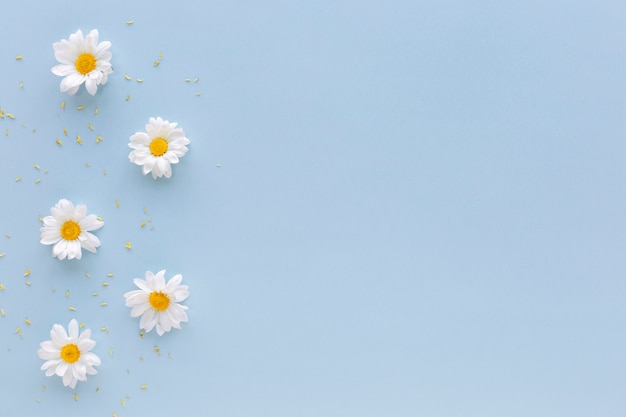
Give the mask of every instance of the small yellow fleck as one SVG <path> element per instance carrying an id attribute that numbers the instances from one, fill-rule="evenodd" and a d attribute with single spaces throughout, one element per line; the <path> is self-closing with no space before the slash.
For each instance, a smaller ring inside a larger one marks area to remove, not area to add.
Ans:
<path id="1" fill-rule="evenodd" d="M 4 253 L 0 253 L 0 258 L 2 258 L 7 254 Z"/>
<path id="2" fill-rule="evenodd" d="M 140 361 L 143 361 L 144 359 L 143 355 L 142 354 L 139 358 Z"/>
<path id="3" fill-rule="evenodd" d="M 28 325 L 31 325 L 31 321 L 27 316 L 25 319 L 25 323 Z"/>
<path id="4" fill-rule="evenodd" d="M 74 393 L 73 398 L 76 400 L 74 401 L 78 401 L 79 398 L 77 393 Z"/>
<path id="5" fill-rule="evenodd" d="M 132 248 L 131 243 L 129 240 L 125 245 L 126 248 L 130 250 Z"/>
<path id="6" fill-rule="evenodd" d="M 16 334 L 20 332 L 21 331 L 21 327 L 17 327 L 14 332 L 14 334 Z"/>
<path id="7" fill-rule="evenodd" d="M 0 315 L 3 317 L 5 317 L 5 311 L 2 309 L 0 309 Z"/>
<path id="8" fill-rule="evenodd" d="M 82 109 L 83 111 L 84 107 L 85 106 L 81 105 L 77 107 L 77 110 L 81 111 Z"/>
<path id="9" fill-rule="evenodd" d="M 125 400 L 123 399 L 121 399 L 121 403 L 123 408 L 125 407 Z"/>
<path id="10" fill-rule="evenodd" d="M 56 292 L 56 288 L 52 287 L 51 290 L 54 294 Z"/>
<path id="11" fill-rule="evenodd" d="M 124 77 L 126 80 L 131 80 L 131 77 L 127 74 L 125 74 Z"/>
<path id="12" fill-rule="evenodd" d="M 107 172 L 105 168 L 103 171 L 103 175 L 107 175 Z"/>
<path id="13" fill-rule="evenodd" d="M 107 287 L 109 285 L 108 282 L 107 283 L 106 281 L 102 283 L 102 285 L 103 287 Z"/>
<path id="14" fill-rule="evenodd" d="M 161 353 L 159 347 L 155 345 L 153 348 L 154 351 L 160 356 Z"/>
<path id="15" fill-rule="evenodd" d="M 72 307 L 73 306 L 68 306 L 68 310 L 71 311 L 76 311 L 76 308 Z"/>
<path id="16" fill-rule="evenodd" d="M 40 401 L 38 397 L 36 397 L 35 400 L 35 402 L 39 403 Z"/>
<path id="17" fill-rule="evenodd" d="M 163 56 L 162 52 L 161 54 L 160 52 L 159 55 L 158 59 L 161 60 L 162 60 Z"/>
<path id="18" fill-rule="evenodd" d="M 5 288 L 4 284 L 0 283 L 0 291 L 4 291 L 5 289 Z"/>
<path id="19" fill-rule="evenodd" d="M 11 236 L 9 232 L 5 232 L 5 236 L 6 238 L 10 238 Z"/>
<path id="20" fill-rule="evenodd" d="M 21 89 L 22 89 L 24 85 L 22 80 L 21 82 L 20 80 L 19 87 Z"/>
<path id="21" fill-rule="evenodd" d="M 57 141 L 55 141 L 58 146 L 62 146 L 62 141 L 58 139 L 55 140 Z"/>
<path id="22" fill-rule="evenodd" d="M 23 56 L 21 55 L 17 55 L 15 59 L 18 60 L 22 60 L 23 58 Z"/>
<path id="23" fill-rule="evenodd" d="M 140 388 L 145 390 L 146 388 L 147 390 L 147 385 L 141 385 Z"/>
<path id="24" fill-rule="evenodd" d="M 27 280 L 26 279 L 25 284 L 28 286 L 32 285 L 31 284 L 31 282 Z"/>
<path id="25" fill-rule="evenodd" d="M 65 127 L 63 130 L 64 135 L 67 136 L 67 130 Z"/>
<path id="26" fill-rule="evenodd" d="M 39 221 L 43 223 L 43 218 L 40 214 L 38 217 Z"/>
<path id="27" fill-rule="evenodd" d="M 47 175 L 48 174 L 48 170 L 45 170 L 44 173 L 45 174 Z"/>
<path id="28" fill-rule="evenodd" d="M 90 278 L 90 276 L 89 272 L 86 272 L 85 275 L 85 277 Z"/>
<path id="29" fill-rule="evenodd" d="M 85 323 L 83 322 L 81 322 L 79 326 L 80 329 L 81 327 L 81 329 L 85 327 Z"/>
<path id="30" fill-rule="evenodd" d="M 136 81 L 139 83 L 142 83 L 143 81 L 143 79 L 137 78 L 136 77 Z"/>
<path id="31" fill-rule="evenodd" d="M 144 207 L 143 210 L 144 213 L 147 213 L 147 207 Z"/>
<path id="32" fill-rule="evenodd" d="M 189 83 L 190 81 L 191 83 L 191 79 L 187 78 L 186 77 L 185 82 Z"/>
<path id="33" fill-rule="evenodd" d="M 41 388 L 42 392 L 46 390 L 46 385 L 43 385 Z"/>
<path id="34" fill-rule="evenodd" d="M 194 95 L 199 96 L 202 94 L 200 92 L 195 92 L 197 93 Z"/>
<path id="35" fill-rule="evenodd" d="M 40 168 L 40 166 L 38 164 L 34 163 L 33 166 L 34 168 L 39 170 Z"/>
<path id="36" fill-rule="evenodd" d="M 94 129 L 94 127 L 90 124 L 88 124 L 87 127 L 91 130 L 93 131 Z"/>
<path id="37" fill-rule="evenodd" d="M 147 218 L 148 222 L 151 222 L 151 216 L 148 216 Z"/>
<path id="38" fill-rule="evenodd" d="M 5 115 L 11 119 L 15 119 L 15 116 L 14 115 L 10 113 L 6 113 L 7 114 Z"/>
<path id="39" fill-rule="evenodd" d="M 107 277 L 114 277 L 114 273 L 109 273 L 108 272 Z"/>
<path id="40" fill-rule="evenodd" d="M 110 356 L 114 355 L 113 354 L 113 348 L 110 348 L 109 351 Z"/>
<path id="41" fill-rule="evenodd" d="M 222 166 L 220 165 L 222 164 L 218 163 L 217 162 L 216 167 L 220 168 Z"/>
<path id="42" fill-rule="evenodd" d="M 96 106 L 94 111 L 94 115 L 98 115 L 99 113 L 99 108 Z"/>
<path id="43" fill-rule="evenodd" d="M 35 182 L 35 184 L 38 184 L 42 181 L 40 179 L 36 179 Z"/>
<path id="44" fill-rule="evenodd" d="M 145 330 L 141 329 L 139 333 L 139 335 L 142 339 L 143 338 L 145 334 Z"/>
<path id="45" fill-rule="evenodd" d="M 103 137 L 100 135 L 99 134 L 96 138 L 96 143 L 99 143 L 103 141 Z"/>
<path id="46" fill-rule="evenodd" d="M 154 61 L 153 66 L 156 67 L 161 63 L 158 61 Z"/>
<path id="47" fill-rule="evenodd" d="M 85 164 L 86 167 L 90 167 L 90 165 L 87 161 Z"/>
<path id="48" fill-rule="evenodd" d="M 100 295 L 96 292 L 92 292 L 91 296 L 92 295 L 93 296 L 97 296 Z"/>
<path id="49" fill-rule="evenodd" d="M 109 333 L 109 331 L 108 327 L 101 327 L 100 330 L 101 331 L 108 333 Z"/>
<path id="50" fill-rule="evenodd" d="M 105 307 L 108 305 L 106 302 L 102 302 L 101 301 L 100 306 Z"/>
<path id="51" fill-rule="evenodd" d="M 65 295 L 65 297 L 69 297 L 70 291 L 68 290 L 66 290 Z"/>
<path id="52" fill-rule="evenodd" d="M 197 83 L 199 81 L 199 77 L 197 77 L 194 79 L 194 83 Z"/>
<path id="53" fill-rule="evenodd" d="M 103 221 L 103 218 L 102 217 L 98 217 L 96 218 L 100 221 Z"/>
<path id="54" fill-rule="evenodd" d="M 112 417 L 117 417 L 119 416 L 115 413 L 112 413 Z"/>
<path id="55" fill-rule="evenodd" d="M 143 222 L 142 221 L 140 225 L 143 229 L 144 226 L 145 228 L 146 222 L 144 221 Z"/>
<path id="56" fill-rule="evenodd" d="M 19 335 L 20 339 L 23 339 L 23 332 L 20 332 Z"/>
<path id="57" fill-rule="evenodd" d="M 18 176 L 15 181 L 18 182 L 22 180 L 22 177 L 20 176 Z"/>
<path id="58" fill-rule="evenodd" d="M 173 355 L 170 353 L 168 353 L 168 357 L 169 359 L 173 359 Z"/>
<path id="59" fill-rule="evenodd" d="M 130 95 L 127 95 L 125 99 L 125 101 L 129 101 L 130 99 Z"/>
<path id="60" fill-rule="evenodd" d="M 100 388 L 98 387 L 96 387 L 95 391 L 98 392 L 99 392 Z"/>
<path id="61" fill-rule="evenodd" d="M 8 136 L 9 134 L 9 132 L 8 127 L 5 131 L 5 136 Z"/>
<path id="62" fill-rule="evenodd" d="M 79 134 L 78 136 L 77 134 L 77 137 L 76 142 L 80 144 L 82 144 L 82 139 Z"/>
<path id="63" fill-rule="evenodd" d="M 61 104 L 61 108 L 64 109 L 65 109 L 65 102 L 64 100 Z"/>
<path id="64" fill-rule="evenodd" d="M 115 205 L 117 209 L 119 206 L 119 201 L 117 200 L 115 200 Z"/>
<path id="65" fill-rule="evenodd" d="M 31 274 L 31 270 L 30 269 L 26 269 L 26 270 L 23 275 L 24 277 L 25 275 L 25 277 L 30 275 Z"/>
<path id="66" fill-rule="evenodd" d="M 127 20 L 129 21 L 126 21 L 127 26 L 128 25 L 131 25 L 135 22 L 131 20 Z"/>

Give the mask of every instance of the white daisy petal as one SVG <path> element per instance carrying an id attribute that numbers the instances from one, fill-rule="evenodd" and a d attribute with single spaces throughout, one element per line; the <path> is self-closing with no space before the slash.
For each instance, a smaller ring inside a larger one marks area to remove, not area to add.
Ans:
<path id="1" fill-rule="evenodd" d="M 180 323 L 188 321 L 185 311 L 188 307 L 178 304 L 176 293 L 188 294 L 187 286 L 181 284 L 183 275 L 177 274 L 165 282 L 165 270 L 161 270 L 155 274 L 150 271 L 146 271 L 145 280 L 135 278 L 134 283 L 139 289 L 126 292 L 124 296 L 126 300 L 126 306 L 131 307 L 131 317 L 140 317 L 139 328 L 147 332 L 155 328 L 159 337 L 173 328 L 180 329 Z"/>

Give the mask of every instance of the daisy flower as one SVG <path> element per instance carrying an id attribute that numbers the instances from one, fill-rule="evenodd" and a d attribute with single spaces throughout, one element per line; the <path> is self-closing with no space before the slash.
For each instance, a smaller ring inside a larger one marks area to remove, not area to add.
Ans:
<path id="1" fill-rule="evenodd" d="M 86 215 L 87 208 L 84 204 L 79 204 L 75 207 L 73 203 L 65 199 L 61 199 L 51 210 L 52 216 L 47 216 L 43 218 L 43 222 L 44 226 L 40 229 L 41 238 L 40 243 L 47 245 L 54 245 L 52 251 L 52 256 L 61 259 L 81 259 L 82 254 L 81 249 L 82 248 L 94 253 L 101 244 L 100 240 L 96 236 L 89 232 L 99 229 L 105 224 L 100 220 L 94 214 Z"/>
<path id="2" fill-rule="evenodd" d="M 50 333 L 51 340 L 45 341 L 40 343 L 40 349 L 37 351 L 39 358 L 46 361 L 40 368 L 48 376 L 56 375 L 62 378 L 64 386 L 68 386 L 73 389 L 76 385 L 78 381 L 87 381 L 87 375 L 95 375 L 97 372 L 93 366 L 99 366 L 101 362 L 98 356 L 90 351 L 94 348 L 96 342 L 90 339 L 91 333 L 91 329 L 86 329 L 79 336 L 79 326 L 76 320 L 72 319 L 69 324 L 67 333 L 64 327 L 58 324 L 54 324 Z"/>
<path id="3" fill-rule="evenodd" d="M 154 179 L 163 176 L 170 178 L 172 174 L 171 164 L 175 164 L 179 162 L 179 158 L 183 157 L 188 150 L 186 146 L 190 143 L 189 139 L 185 137 L 184 131 L 180 128 L 176 128 L 177 123 L 172 123 L 159 117 L 155 118 L 150 118 L 149 122 L 146 126 L 146 132 L 138 132 L 130 137 L 129 148 L 135 149 L 129 153 L 129 160 L 134 163 L 141 166 L 143 174 L 146 175 L 151 172 Z"/>
<path id="4" fill-rule="evenodd" d="M 175 275 L 165 284 L 165 270 L 161 270 L 155 275 L 150 271 L 146 271 L 145 280 L 135 278 L 134 283 L 139 289 L 125 293 L 126 307 L 132 307 L 130 315 L 134 317 L 141 316 L 139 327 L 149 333 L 155 326 L 159 337 L 173 328 L 180 329 L 180 323 L 189 321 L 185 311 L 188 307 L 178 304 L 189 296 L 188 286 L 180 284 L 183 277 L 179 274 Z"/>
<path id="5" fill-rule="evenodd" d="M 98 43 L 98 30 L 94 29 L 84 38 L 81 29 L 69 36 L 69 40 L 63 39 L 59 42 L 52 43 L 55 54 L 55 58 L 61 63 L 51 68 L 53 74 L 64 77 L 60 85 L 60 91 L 73 95 L 77 92 L 81 84 L 85 83 L 85 87 L 91 95 L 95 95 L 98 85 L 106 84 L 108 76 L 113 70 L 110 62 L 112 55 L 109 50 L 112 42 L 106 41 Z"/>

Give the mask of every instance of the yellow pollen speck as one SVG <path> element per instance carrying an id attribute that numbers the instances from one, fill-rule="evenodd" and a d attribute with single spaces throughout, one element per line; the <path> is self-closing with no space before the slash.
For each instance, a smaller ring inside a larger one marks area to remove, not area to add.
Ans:
<path id="1" fill-rule="evenodd" d="M 99 392 L 100 388 L 98 387 L 96 387 L 95 391 L 98 392 Z"/>
<path id="2" fill-rule="evenodd" d="M 108 282 L 107 283 L 106 281 L 102 283 L 102 285 L 103 287 L 107 287 L 109 285 Z"/>
<path id="3" fill-rule="evenodd" d="M 145 390 L 146 388 L 147 390 L 147 385 L 141 385 L 140 388 Z"/>
<path id="4" fill-rule="evenodd" d="M 148 216 L 147 218 L 148 222 L 151 222 L 151 216 Z"/>
<path id="5" fill-rule="evenodd" d="M 162 60 L 163 56 L 162 52 L 161 54 L 160 52 L 158 59 L 161 60 Z"/>
<path id="6" fill-rule="evenodd" d="M 3 317 L 5 317 L 5 311 L 2 309 L 0 309 L 0 315 Z"/>
<path id="7" fill-rule="evenodd" d="M 108 305 L 106 302 L 102 302 L 101 301 L 100 306 L 105 307 Z"/>
<path id="8" fill-rule="evenodd" d="M 127 95 L 125 99 L 125 101 L 129 101 L 130 99 L 130 95 Z"/>
<path id="9" fill-rule="evenodd" d="M 125 407 L 125 400 L 123 399 L 121 399 L 121 403 L 123 408 Z"/>
<path id="10" fill-rule="evenodd" d="M 161 63 L 158 61 L 154 61 L 153 66 L 156 67 Z"/>
<path id="11" fill-rule="evenodd" d="M 38 217 L 38 218 L 40 222 L 43 222 L 43 218 L 40 214 Z"/>
<path id="12" fill-rule="evenodd" d="M 16 334 L 20 332 L 21 331 L 21 327 L 17 327 L 14 332 L 14 334 Z"/>
<path id="13" fill-rule="evenodd" d="M 114 413 L 112 413 L 112 417 L 118 417 L 118 415 Z"/>
<path id="14" fill-rule="evenodd" d="M 169 359 L 173 359 L 173 355 L 170 353 L 168 353 L 168 357 Z"/>
<path id="15" fill-rule="evenodd" d="M 127 74 L 125 74 L 124 77 L 126 80 L 131 80 L 131 77 Z"/>
<path id="16" fill-rule="evenodd" d="M 96 106 L 94 111 L 94 115 L 98 115 L 99 114 L 99 110 L 97 106 Z"/>
<path id="17" fill-rule="evenodd" d="M 110 348 L 109 351 L 110 356 L 114 355 L 113 354 L 113 348 Z"/>
<path id="18" fill-rule="evenodd" d="M 105 168 L 103 171 L 103 175 L 107 175 L 107 172 Z"/>
<path id="19" fill-rule="evenodd" d="M 155 345 L 153 348 L 154 351 L 160 356 L 161 353 L 159 348 L 157 348 L 159 347 Z"/>
<path id="20" fill-rule="evenodd" d="M 217 162 L 216 167 L 220 168 L 222 166 L 220 165 L 222 164 L 218 163 Z"/>
<path id="21" fill-rule="evenodd" d="M 6 113 L 7 114 L 5 115 L 11 119 L 15 119 L 15 116 L 14 115 L 10 113 Z"/>
<path id="22" fill-rule="evenodd" d="M 31 271 L 30 269 L 26 269 L 26 270 L 23 275 L 24 277 L 25 275 L 25 277 L 30 275 Z"/>
<path id="23" fill-rule="evenodd" d="M 26 279 L 25 284 L 28 286 L 32 285 L 31 284 L 31 282 L 27 280 Z"/>
<path id="24" fill-rule="evenodd" d="M 36 179 L 35 182 L 35 184 L 38 184 L 42 181 L 40 179 Z"/>
<path id="25" fill-rule="evenodd" d="M 140 225 L 143 229 L 144 226 L 145 228 L 146 222 L 144 221 L 143 222 L 142 221 Z"/>
<path id="26" fill-rule="evenodd" d="M 5 131 L 5 136 L 8 136 L 9 134 L 9 132 L 8 127 Z"/>
<path id="27" fill-rule="evenodd" d="M 76 308 L 72 307 L 73 306 L 68 306 L 68 310 L 71 311 L 76 311 Z"/>
<path id="28" fill-rule="evenodd" d="M 67 220 L 61 227 L 60 233 L 62 238 L 65 240 L 72 241 L 78 239 L 81 233 L 81 229 L 78 223 L 72 220 Z"/>
<path id="29" fill-rule="evenodd" d="M 79 111 L 84 109 L 84 107 L 85 106 L 81 105 L 77 107 L 77 111 L 78 109 Z"/>
<path id="30" fill-rule="evenodd" d="M 5 288 L 4 284 L 0 283 L 0 291 L 4 291 L 5 289 Z"/>
<path id="31" fill-rule="evenodd" d="M 131 243 L 129 240 L 125 245 L 126 248 L 130 250 L 132 248 Z"/>
<path id="32" fill-rule="evenodd" d="M 77 393 L 74 393 L 73 398 L 76 400 L 74 401 L 78 401 L 79 398 Z"/>
<path id="33" fill-rule="evenodd" d="M 144 213 L 147 213 L 147 207 L 144 207 L 143 210 Z"/>
<path id="34" fill-rule="evenodd" d="M 199 92 L 198 92 L 194 95 L 199 96 L 202 94 Z"/>
<path id="35" fill-rule="evenodd" d="M 141 329 L 139 333 L 139 335 L 142 339 L 143 338 L 145 334 L 145 330 Z"/>
<path id="36" fill-rule="evenodd" d="M 18 182 L 22 180 L 22 177 L 20 176 L 18 176 L 15 181 Z"/>
<path id="37" fill-rule="evenodd" d="M 142 79 L 138 78 L 136 78 L 136 80 L 138 83 L 142 83 L 144 81 Z"/>
<path id="38" fill-rule="evenodd" d="M 96 292 L 92 292 L 92 294 L 90 295 L 94 296 L 98 296 L 98 293 Z"/>
<path id="39" fill-rule="evenodd" d="M 2 258 L 7 254 L 4 253 L 0 253 L 0 258 Z"/>
<path id="40" fill-rule="evenodd" d="M 91 130 L 93 131 L 94 129 L 94 127 L 90 124 L 88 124 L 87 127 Z"/>
<path id="41" fill-rule="evenodd" d="M 67 130 L 65 127 L 63 130 L 64 135 L 67 136 Z"/>
<path id="42" fill-rule="evenodd" d="M 61 104 L 61 108 L 64 109 L 65 109 L 65 102 L 64 100 Z"/>
<path id="43" fill-rule="evenodd" d="M 109 273 L 108 272 L 107 277 L 113 277 L 114 275 L 114 273 Z"/>
<path id="44" fill-rule="evenodd" d="M 31 322 L 29 318 L 27 317 L 25 318 L 25 322 L 27 325 L 31 325 Z"/>
<path id="45" fill-rule="evenodd" d="M 140 361 L 143 361 L 144 359 L 143 355 L 142 354 L 139 358 Z"/>
<path id="46" fill-rule="evenodd" d="M 55 141 L 58 146 L 62 146 L 62 141 L 58 139 L 55 140 L 57 141 Z"/>
<path id="47" fill-rule="evenodd" d="M 126 21 L 127 26 L 128 25 L 131 25 L 135 22 L 131 20 L 127 20 L 129 21 Z"/>
<path id="48" fill-rule="evenodd" d="M 83 322 L 81 322 L 79 326 L 80 330 L 81 329 L 85 327 L 85 323 Z"/>
<path id="49" fill-rule="evenodd" d="M 41 388 L 42 392 L 46 390 L 46 385 L 43 385 Z"/>
<path id="50" fill-rule="evenodd" d="M 66 290 L 65 295 L 65 297 L 69 297 L 70 291 L 68 290 Z"/>
<path id="51" fill-rule="evenodd" d="M 199 77 L 197 77 L 194 79 L 194 83 L 197 83 L 199 81 Z"/>
<path id="52" fill-rule="evenodd" d="M 24 81 L 20 81 L 19 88 L 22 89 L 24 85 L 23 82 Z"/>
<path id="53" fill-rule="evenodd" d="M 78 57 L 75 62 L 75 67 L 78 72 L 83 75 L 89 74 L 91 72 L 96 68 L 96 59 L 94 55 L 90 53 L 81 53 Z"/>
<path id="54" fill-rule="evenodd" d="M 9 232 L 5 232 L 5 236 L 6 238 L 10 238 L 11 236 Z"/>
<path id="55" fill-rule="evenodd" d="M 167 152 L 168 148 L 168 143 L 166 139 L 161 137 L 156 137 L 158 138 L 153 139 L 149 145 L 149 148 L 152 155 L 158 157 L 162 156 Z"/>
<path id="56" fill-rule="evenodd" d="M 119 201 L 117 200 L 116 199 L 115 204 L 116 208 L 119 207 Z"/>
<path id="57" fill-rule="evenodd" d="M 76 142 L 80 144 L 82 144 L 82 139 L 78 134 L 77 137 Z"/>
<path id="58" fill-rule="evenodd" d="M 36 397 L 35 400 L 35 402 L 39 403 L 40 401 L 38 397 Z"/>
<path id="59" fill-rule="evenodd" d="M 103 137 L 100 135 L 96 137 L 96 143 L 99 143 L 103 141 Z"/>
<path id="60" fill-rule="evenodd" d="M 109 331 L 108 327 L 101 327 L 100 330 L 101 331 L 108 333 L 109 333 Z"/>
<path id="61" fill-rule="evenodd" d="M 189 83 L 190 81 L 191 83 L 191 79 L 187 78 L 186 77 L 185 82 Z"/>
<path id="62" fill-rule="evenodd" d="M 90 167 L 90 165 L 87 161 L 85 164 L 86 167 Z"/>
<path id="63" fill-rule="evenodd" d="M 23 58 L 23 56 L 21 55 L 17 55 L 15 59 L 18 60 L 22 60 Z"/>
<path id="64" fill-rule="evenodd" d="M 87 272 L 86 271 L 85 276 L 88 278 L 90 278 L 90 274 Z"/>

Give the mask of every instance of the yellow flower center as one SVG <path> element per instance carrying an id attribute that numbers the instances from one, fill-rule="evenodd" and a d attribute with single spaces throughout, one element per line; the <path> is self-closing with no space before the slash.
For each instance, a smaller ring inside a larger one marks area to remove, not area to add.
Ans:
<path id="1" fill-rule="evenodd" d="M 170 303 L 170 300 L 168 296 L 162 292 L 155 291 L 150 294 L 149 298 L 149 302 L 153 309 L 159 311 L 163 311 L 167 309 Z"/>
<path id="2" fill-rule="evenodd" d="M 90 53 L 83 53 L 78 56 L 75 62 L 76 69 L 80 74 L 85 75 L 93 71 L 96 67 L 96 59 L 94 55 Z"/>
<path id="3" fill-rule="evenodd" d="M 168 144 L 167 140 L 161 137 L 157 137 L 151 141 L 150 146 L 149 144 L 150 151 L 153 155 L 158 157 L 163 155 L 167 152 L 168 148 Z"/>
<path id="4" fill-rule="evenodd" d="M 60 355 L 63 360 L 68 363 L 75 363 L 79 358 L 81 354 L 76 344 L 71 343 L 62 347 Z"/>
<path id="5" fill-rule="evenodd" d="M 75 222 L 71 220 L 67 220 L 61 227 L 61 235 L 63 239 L 68 240 L 76 240 L 81 233 L 81 229 L 79 225 Z"/>

